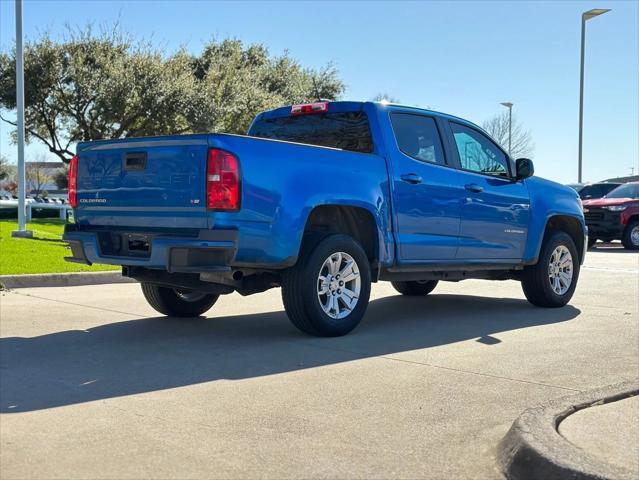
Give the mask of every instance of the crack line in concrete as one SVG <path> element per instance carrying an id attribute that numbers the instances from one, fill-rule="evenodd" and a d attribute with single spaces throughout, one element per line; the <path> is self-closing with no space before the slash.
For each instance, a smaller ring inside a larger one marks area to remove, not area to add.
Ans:
<path id="1" fill-rule="evenodd" d="M 136 316 L 142 318 L 147 318 L 147 315 L 142 315 L 134 313 L 99 307 L 81 304 L 62 300 L 49 298 L 31 294 L 23 293 L 14 291 L 10 291 L 7 293 L 12 293 L 18 295 L 35 298 L 47 301 L 57 302 L 59 303 L 81 307 L 103 311 L 107 312 L 116 313 L 127 315 L 131 315 Z"/>
<path id="2" fill-rule="evenodd" d="M 441 369 L 474 375 L 481 376 L 510 381 L 565 390 L 575 392 L 581 392 L 582 390 L 556 385 L 543 383 L 491 374 L 478 372 L 422 362 L 411 360 L 402 359 L 385 355 L 376 355 L 373 358 L 379 358 L 389 360 Z M 325 347 L 304 343 L 304 344 L 308 346 L 326 350 L 340 351 L 344 353 L 349 353 L 358 355 L 364 358 L 371 358 L 371 356 L 371 355 L 364 353 L 345 349 L 341 349 L 330 347 Z"/>

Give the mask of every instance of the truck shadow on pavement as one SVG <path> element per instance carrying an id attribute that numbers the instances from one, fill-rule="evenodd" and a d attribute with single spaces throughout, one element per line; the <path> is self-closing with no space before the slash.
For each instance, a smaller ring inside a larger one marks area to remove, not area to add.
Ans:
<path id="1" fill-rule="evenodd" d="M 110 323 L 87 330 L 69 330 L 31 338 L 11 337 L 0 339 L 0 413 L 24 412 L 142 393 L 226 379 L 245 379 L 323 366 L 365 358 L 427 348 L 475 338 L 488 348 L 501 341 L 492 335 L 500 332 L 566 321 L 575 318 L 581 311 L 571 306 L 555 309 L 534 308 L 523 300 L 439 294 L 421 298 L 394 296 L 373 300 L 361 325 L 349 335 L 341 338 L 314 338 L 302 335 L 289 323 L 283 311 L 236 316 L 190 319 L 158 317 Z"/>

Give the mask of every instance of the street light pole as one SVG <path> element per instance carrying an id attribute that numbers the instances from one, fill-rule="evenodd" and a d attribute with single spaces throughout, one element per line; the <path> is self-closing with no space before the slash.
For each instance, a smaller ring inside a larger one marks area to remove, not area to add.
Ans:
<path id="1" fill-rule="evenodd" d="M 578 157 L 578 182 L 582 183 L 583 137 L 583 108 L 584 86 L 584 75 L 585 53 L 585 33 L 586 21 L 610 11 L 610 9 L 593 9 L 586 12 L 582 13 L 581 30 L 581 42 L 580 65 L 580 79 L 579 110 L 579 134 Z"/>
<path id="2" fill-rule="evenodd" d="M 509 156 L 513 156 L 511 155 L 512 145 L 512 111 L 513 103 L 509 102 L 501 102 L 501 104 L 509 109 L 509 125 L 508 146 L 508 152 Z"/>
<path id="3" fill-rule="evenodd" d="M 16 32 L 16 95 L 17 117 L 17 136 L 18 158 L 18 230 L 12 231 L 12 237 L 32 237 L 32 232 L 26 230 L 26 211 L 25 206 L 26 188 L 26 178 L 24 152 L 25 133 L 24 114 L 24 67 L 23 63 L 24 57 L 23 51 L 22 16 L 22 0 L 15 0 Z"/>

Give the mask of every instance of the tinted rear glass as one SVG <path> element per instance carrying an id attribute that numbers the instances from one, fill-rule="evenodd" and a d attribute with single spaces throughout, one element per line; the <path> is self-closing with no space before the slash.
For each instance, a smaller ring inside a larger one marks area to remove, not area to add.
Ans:
<path id="1" fill-rule="evenodd" d="M 363 112 L 341 112 L 337 113 L 314 114 L 266 119 L 261 119 L 255 122 L 248 133 L 252 136 L 323 146 L 364 153 L 371 153 L 373 149 L 372 137 L 367 115 Z"/>

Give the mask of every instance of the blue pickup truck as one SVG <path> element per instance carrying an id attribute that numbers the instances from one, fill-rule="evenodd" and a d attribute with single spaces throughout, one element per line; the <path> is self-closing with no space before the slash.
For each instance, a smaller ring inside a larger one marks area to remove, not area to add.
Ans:
<path id="1" fill-rule="evenodd" d="M 530 303 L 543 307 L 563 307 L 573 296 L 587 243 L 582 205 L 574 190 L 534 176 L 530 159 L 513 160 L 481 128 L 461 118 L 412 107 L 370 102 L 318 102 L 280 108 L 258 114 L 246 135 L 204 134 L 107 140 L 79 143 L 69 171 L 69 198 L 74 210 L 73 221 L 66 226 L 64 238 L 70 245 L 72 262 L 122 265 L 124 275 L 140 281 L 146 301 L 162 315 L 199 316 L 212 307 L 220 295 L 237 291 L 244 296 L 280 286 L 285 310 L 293 324 L 308 335 L 343 336 L 358 325 L 368 305 L 371 282 L 388 281 L 403 295 L 427 295 L 439 282 L 469 279 L 519 280 Z"/>

